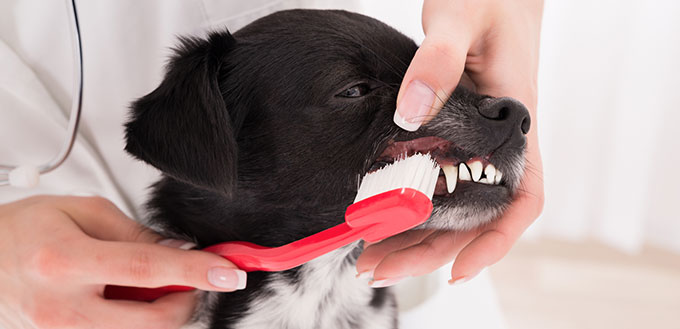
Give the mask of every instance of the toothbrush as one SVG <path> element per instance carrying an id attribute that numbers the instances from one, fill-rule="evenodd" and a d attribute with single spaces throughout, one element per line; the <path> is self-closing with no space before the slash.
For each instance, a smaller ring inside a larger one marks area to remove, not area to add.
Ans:
<path id="1" fill-rule="evenodd" d="M 345 222 L 315 234 L 282 246 L 270 248 L 243 241 L 221 243 L 202 249 L 223 256 L 244 271 L 282 271 L 299 266 L 317 257 L 361 239 L 370 243 L 376 242 L 418 226 L 430 217 L 433 207 L 431 200 L 439 174 L 440 166 L 427 154 L 416 154 L 410 157 L 398 160 L 387 166 L 364 176 L 353 204 L 348 207 L 345 214 Z M 168 286 L 157 288 L 148 288 L 117 286 L 110 285 L 105 287 L 104 298 L 144 301 L 151 301 L 173 292 L 188 291 L 196 288 L 183 286 Z"/>

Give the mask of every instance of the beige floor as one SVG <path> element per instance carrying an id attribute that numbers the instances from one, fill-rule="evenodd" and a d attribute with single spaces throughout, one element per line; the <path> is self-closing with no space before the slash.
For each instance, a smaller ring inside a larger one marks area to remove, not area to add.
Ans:
<path id="1" fill-rule="evenodd" d="M 602 329 L 606 328 L 627 329 L 680 329 L 680 255 L 650 248 L 637 255 L 628 255 L 594 243 L 579 244 L 542 240 L 538 241 L 521 241 L 502 261 L 491 268 L 491 275 L 510 329 Z"/>

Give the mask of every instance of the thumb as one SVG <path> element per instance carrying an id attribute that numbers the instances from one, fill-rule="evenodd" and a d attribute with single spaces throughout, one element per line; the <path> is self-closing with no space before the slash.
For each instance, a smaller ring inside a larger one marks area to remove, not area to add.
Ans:
<path id="1" fill-rule="evenodd" d="M 447 34 L 441 34 L 434 31 L 428 34 L 420 47 L 417 51 L 406 73 L 400 88 L 397 100 L 397 107 L 394 117 L 394 122 L 402 128 L 408 131 L 415 131 L 423 124 L 431 120 L 440 110 L 458 84 L 464 69 L 468 49 L 467 42 Z"/>
<path id="2" fill-rule="evenodd" d="M 57 206 L 73 220 L 80 228 L 84 232 L 89 236 L 98 240 L 155 243 L 164 239 L 159 235 L 125 215 L 117 206 L 107 199 L 100 197 L 66 197 L 56 202 Z"/>

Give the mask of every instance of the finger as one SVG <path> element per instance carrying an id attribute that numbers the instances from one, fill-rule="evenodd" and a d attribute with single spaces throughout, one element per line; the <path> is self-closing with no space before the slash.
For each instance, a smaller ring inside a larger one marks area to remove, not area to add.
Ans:
<path id="1" fill-rule="evenodd" d="M 97 315 L 98 319 L 97 323 L 101 325 L 101 328 L 158 328 L 166 329 L 179 328 L 189 321 L 191 317 L 196 303 L 197 295 L 195 292 L 182 292 L 167 295 L 151 303 L 119 300 L 107 300 L 99 299 L 93 302 L 93 308 L 92 313 Z"/>
<path id="2" fill-rule="evenodd" d="M 432 230 L 410 230 L 402 233 L 366 247 L 357 260 L 356 268 L 359 275 L 366 273 L 371 273 L 384 257 L 393 252 L 411 246 L 420 242 L 433 232 Z"/>
<path id="3" fill-rule="evenodd" d="M 151 230 L 136 222 L 124 214 L 117 206 L 107 199 L 99 197 L 66 197 L 57 201 L 57 207 L 64 212 L 88 235 L 97 239 L 111 241 L 133 241 L 155 243 L 163 238 Z"/>
<path id="4" fill-rule="evenodd" d="M 504 49 L 503 44 L 499 45 L 495 44 L 487 46 L 490 48 L 498 48 L 498 53 L 491 53 L 490 49 L 484 55 L 485 59 L 470 59 L 466 65 L 467 73 L 474 82 L 476 86 L 476 91 L 481 94 L 497 97 L 512 97 L 523 103 L 533 114 L 537 103 L 537 67 L 531 68 L 532 63 L 517 63 L 526 61 L 524 59 L 514 58 L 516 50 L 512 49 Z M 513 48 L 517 46 L 507 45 Z"/>
<path id="5" fill-rule="evenodd" d="M 477 233 L 472 231 L 467 232 L 445 231 L 436 231 L 421 242 L 410 247 L 390 253 L 378 264 L 374 271 L 374 280 L 380 280 L 422 275 L 429 273 L 437 269 L 443 265 L 451 261 L 456 255 Z"/>
<path id="6" fill-rule="evenodd" d="M 153 288 L 170 285 L 181 285 L 195 287 L 202 290 L 231 291 L 245 287 L 245 272 L 238 270 L 236 266 L 222 257 L 211 253 L 200 251 L 175 249 L 153 244 L 127 242 L 127 243 L 92 240 L 86 243 L 81 243 L 82 247 L 72 251 L 68 257 L 77 260 L 78 266 L 70 267 L 71 277 L 76 277 L 85 283 L 100 284 L 111 284 L 115 285 Z M 216 272 L 219 277 L 215 280 Z"/>
<path id="7" fill-rule="evenodd" d="M 451 269 L 452 281 L 466 280 L 474 276 L 484 268 L 495 263 L 507 253 L 518 238 L 526 229 L 541 213 L 544 201 L 542 175 L 542 166 L 537 145 L 534 138 L 534 143 L 530 143 L 527 155 L 528 163 L 528 168 L 523 178 L 521 190 L 504 215 L 487 230 L 472 241 L 458 255 Z"/>
<path id="8" fill-rule="evenodd" d="M 531 110 L 535 109 L 537 100 L 537 82 L 540 24 L 540 18 L 536 21 L 529 20 L 525 22 L 496 22 L 496 26 L 478 42 L 479 46 L 472 48 L 468 54 L 466 68 L 467 72 L 478 87 L 479 93 L 497 97 L 509 96 L 518 99 Z"/>
<path id="9" fill-rule="evenodd" d="M 408 68 L 400 87 L 394 119 L 395 123 L 404 129 L 410 131 L 414 131 L 437 114 L 457 85 L 459 81 L 464 68 L 467 49 L 467 45 L 451 36 L 434 32 L 427 36 L 417 51 Z"/>

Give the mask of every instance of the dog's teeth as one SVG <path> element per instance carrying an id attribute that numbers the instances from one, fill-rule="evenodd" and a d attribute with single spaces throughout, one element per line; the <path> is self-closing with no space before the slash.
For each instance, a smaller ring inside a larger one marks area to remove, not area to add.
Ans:
<path id="1" fill-rule="evenodd" d="M 473 181 L 477 182 L 480 180 L 482 173 L 483 168 L 483 164 L 479 161 L 474 161 L 468 164 L 468 166 L 472 174 L 472 177 Z"/>
<path id="2" fill-rule="evenodd" d="M 486 177 L 485 178 L 481 178 L 478 182 L 484 184 L 492 184 L 492 182 L 488 181 Z"/>
<path id="3" fill-rule="evenodd" d="M 460 163 L 459 168 L 458 175 L 459 180 L 464 181 L 471 181 L 471 177 L 469 169 L 465 163 Z"/>
<path id="4" fill-rule="evenodd" d="M 495 166 L 493 164 L 488 164 L 484 170 L 484 173 L 488 182 L 488 184 L 494 184 L 495 180 L 496 170 Z"/>
<path id="5" fill-rule="evenodd" d="M 448 193 L 452 193 L 455 189 L 458 178 L 458 167 L 451 165 L 445 165 L 441 167 L 445 175 L 447 186 Z"/>
<path id="6" fill-rule="evenodd" d="M 502 176 L 503 176 L 501 171 L 500 170 L 496 170 L 496 172 L 494 184 L 498 185 L 498 183 L 499 185 L 502 178 Z"/>

